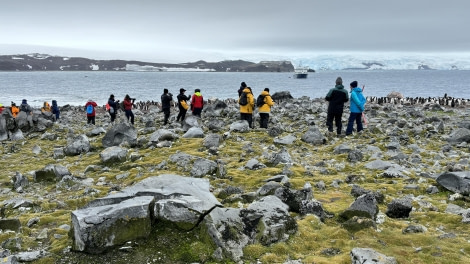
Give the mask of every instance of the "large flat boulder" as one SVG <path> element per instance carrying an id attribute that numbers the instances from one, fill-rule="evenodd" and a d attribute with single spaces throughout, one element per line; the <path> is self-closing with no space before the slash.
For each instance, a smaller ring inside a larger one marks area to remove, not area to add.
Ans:
<path id="1" fill-rule="evenodd" d="M 151 223 L 158 223 L 162 221 L 172 222 L 177 227 L 184 230 L 189 230 L 198 225 L 205 215 L 215 208 L 222 205 L 210 191 L 208 179 L 193 178 L 170 174 L 165 174 L 155 177 L 151 177 L 144 180 L 119 192 L 92 201 L 81 209 L 72 212 L 73 238 L 73 249 L 79 251 L 98 254 L 116 246 L 132 240 L 148 236 L 153 227 Z"/>
<path id="2" fill-rule="evenodd" d="M 123 244 L 128 241 L 140 238 L 148 237 L 151 231 L 151 222 L 152 224 L 151 212 L 155 199 L 153 196 L 142 196 L 125 200 L 120 203 L 87 208 L 73 211 L 71 215 L 73 228 L 73 242 L 72 247 L 74 250 L 97 254 L 101 253 L 115 246 Z"/>
<path id="3" fill-rule="evenodd" d="M 450 191 L 464 195 L 469 195 L 470 193 L 470 171 L 465 171 L 461 172 L 445 172 L 438 176 L 436 180 L 438 184 Z"/>

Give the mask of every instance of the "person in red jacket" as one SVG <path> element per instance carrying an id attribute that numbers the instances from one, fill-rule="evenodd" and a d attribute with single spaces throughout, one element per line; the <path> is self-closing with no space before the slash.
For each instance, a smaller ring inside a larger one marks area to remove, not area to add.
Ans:
<path id="1" fill-rule="evenodd" d="M 95 125 L 95 117 L 96 113 L 95 111 L 95 107 L 97 107 L 97 103 L 90 99 L 89 99 L 87 103 L 85 105 L 85 109 L 87 116 L 87 124 L 91 124 Z"/>
<path id="2" fill-rule="evenodd" d="M 200 89 L 195 89 L 195 93 L 193 95 L 191 99 L 191 108 L 193 115 L 201 117 L 201 113 L 203 108 L 204 102 L 203 96 L 202 95 L 200 91 Z"/>
<path id="3" fill-rule="evenodd" d="M 132 125 L 134 125 L 134 115 L 132 111 L 132 108 L 134 104 L 135 100 L 135 98 L 130 98 L 130 97 L 127 93 L 126 95 L 123 102 L 124 106 L 125 115 L 126 115 L 128 121 L 129 121 L 129 117 Z"/>

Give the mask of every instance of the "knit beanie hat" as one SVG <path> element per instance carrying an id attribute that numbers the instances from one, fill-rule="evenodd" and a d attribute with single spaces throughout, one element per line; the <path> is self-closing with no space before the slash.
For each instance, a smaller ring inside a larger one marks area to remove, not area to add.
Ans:
<path id="1" fill-rule="evenodd" d="M 336 85 L 342 85 L 342 81 L 343 82 L 341 77 L 337 77 L 336 81 Z"/>
<path id="2" fill-rule="evenodd" d="M 269 88 L 266 88 L 263 90 L 269 92 L 270 91 Z"/>
<path id="3" fill-rule="evenodd" d="M 354 88 L 357 87 L 358 83 L 357 81 L 354 81 L 350 83 L 350 86 Z"/>

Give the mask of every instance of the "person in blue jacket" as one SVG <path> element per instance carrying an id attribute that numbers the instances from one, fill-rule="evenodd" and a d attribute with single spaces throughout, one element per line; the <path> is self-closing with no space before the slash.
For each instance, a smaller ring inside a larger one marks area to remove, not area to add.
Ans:
<path id="1" fill-rule="evenodd" d="M 362 89 L 358 87 L 358 81 L 354 81 L 350 83 L 351 92 L 350 101 L 350 114 L 346 131 L 346 135 L 350 135 L 352 134 L 354 122 L 356 122 L 357 128 L 357 132 L 363 131 L 362 118 L 362 114 L 364 110 L 364 107 L 366 100 L 362 92 Z"/>
<path id="2" fill-rule="evenodd" d="M 53 114 L 55 115 L 55 121 L 58 120 L 59 120 L 60 116 L 60 110 L 59 108 L 56 100 L 52 100 L 52 105 L 51 109 Z"/>

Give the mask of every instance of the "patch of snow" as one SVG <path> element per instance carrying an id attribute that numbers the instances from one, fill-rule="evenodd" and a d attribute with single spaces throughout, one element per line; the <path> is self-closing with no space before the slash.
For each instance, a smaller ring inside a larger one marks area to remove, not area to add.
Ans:
<path id="1" fill-rule="evenodd" d="M 214 69 L 210 69 L 190 68 L 182 68 L 174 67 L 176 68 L 159 67 L 151 66 L 147 65 L 143 66 L 132 64 L 126 64 L 126 66 L 125 70 L 128 71 L 150 71 L 171 72 L 210 72 L 215 71 Z"/>
<path id="2" fill-rule="evenodd" d="M 380 54 L 368 53 L 362 54 L 354 54 L 306 55 L 292 59 L 293 64 L 301 63 L 315 70 L 342 70 L 353 69 L 376 70 L 412 70 L 425 69 L 448 70 L 470 70 L 470 54 L 466 53 L 462 54 L 413 54 L 387 53 Z"/>
<path id="3" fill-rule="evenodd" d="M 93 64 L 92 64 L 89 66 L 91 70 L 96 71 L 100 70 L 99 69 L 99 65 Z"/>
<path id="4" fill-rule="evenodd" d="M 12 57 L 13 60 L 24 60 L 24 58 L 20 57 Z"/>

